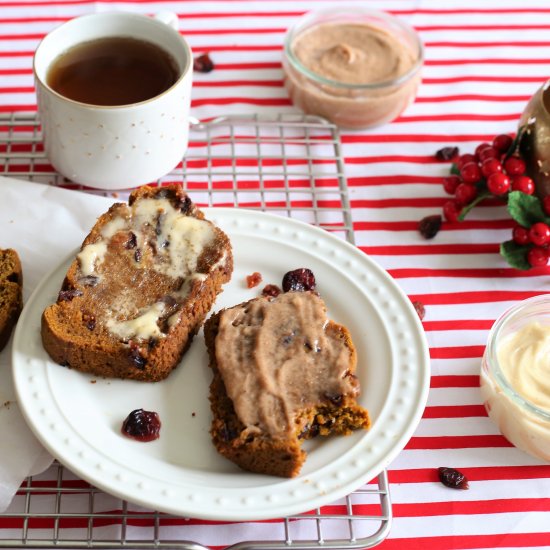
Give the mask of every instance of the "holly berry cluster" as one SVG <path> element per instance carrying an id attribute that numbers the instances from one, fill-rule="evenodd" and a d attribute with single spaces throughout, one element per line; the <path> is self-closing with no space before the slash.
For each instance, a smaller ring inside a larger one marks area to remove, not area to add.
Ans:
<path id="1" fill-rule="evenodd" d="M 516 190 L 531 195 L 535 192 L 535 186 L 533 180 L 525 174 L 526 165 L 523 159 L 517 154 L 513 154 L 515 142 L 512 136 L 506 134 L 502 134 L 495 137 L 492 144 L 485 142 L 478 145 L 474 154 L 466 153 L 458 156 L 458 148 L 449 148 L 456 153 L 454 158 L 448 159 L 455 161 L 451 170 L 451 175 L 443 179 L 444 190 L 450 195 L 454 195 L 454 199 L 446 202 L 443 208 L 443 213 L 446 219 L 451 222 L 462 220 L 472 207 L 490 196 L 503 197 L 510 191 Z M 443 160 L 450 155 L 444 148 L 435 155 Z"/>
<path id="2" fill-rule="evenodd" d="M 550 257 L 550 197 L 546 197 L 541 201 L 534 195 L 530 195 L 520 192 L 510 192 L 508 199 L 508 211 L 516 223 L 512 231 L 512 239 L 501 244 L 500 252 L 510 265 L 519 269 L 526 270 L 532 267 L 542 267 L 548 264 Z"/>
<path id="3" fill-rule="evenodd" d="M 500 249 L 501 254 L 512 267 L 525 270 L 533 267 L 546 266 L 550 258 L 550 195 L 541 200 L 535 194 L 535 183 L 526 173 L 526 163 L 518 151 L 518 139 L 521 135 L 521 131 L 516 138 L 506 134 L 497 135 L 491 143 L 484 142 L 477 146 L 473 155 L 468 153 L 460 155 L 457 147 L 447 147 L 437 151 L 436 156 L 439 160 L 452 161 L 451 174 L 443 179 L 443 188 L 454 197 L 443 205 L 443 215 L 448 222 L 462 221 L 473 207 L 488 198 L 497 198 L 507 203 L 509 213 L 516 223 L 512 232 L 512 239 L 501 244 Z"/>

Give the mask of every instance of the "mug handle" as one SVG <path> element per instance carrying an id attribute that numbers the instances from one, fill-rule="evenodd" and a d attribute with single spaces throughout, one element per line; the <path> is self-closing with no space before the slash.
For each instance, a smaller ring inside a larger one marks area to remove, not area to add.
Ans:
<path id="1" fill-rule="evenodd" d="M 178 16 L 174 12 L 166 11 L 162 11 L 157 13 L 153 17 L 154 19 L 159 21 L 169 26 L 178 32 L 179 29 L 179 21 Z"/>

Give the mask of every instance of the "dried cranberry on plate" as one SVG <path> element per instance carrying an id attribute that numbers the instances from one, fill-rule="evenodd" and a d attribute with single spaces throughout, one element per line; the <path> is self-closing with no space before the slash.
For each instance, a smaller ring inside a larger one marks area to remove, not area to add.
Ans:
<path id="1" fill-rule="evenodd" d="M 151 411 L 146 411 L 142 409 L 134 409 L 123 422 L 121 431 L 123 435 L 135 440 L 145 442 L 149 442 L 159 438 L 160 434 L 161 423 L 158 413 Z"/>
<path id="2" fill-rule="evenodd" d="M 277 285 L 269 284 L 263 288 L 261 295 L 266 297 L 275 298 L 280 295 L 282 291 Z"/>
<path id="3" fill-rule="evenodd" d="M 253 288 L 259 285 L 262 280 L 262 276 L 259 272 L 255 272 L 251 274 L 246 276 L 247 287 L 249 288 Z"/>
<path id="4" fill-rule="evenodd" d="M 315 290 L 316 284 L 315 277 L 312 271 L 307 268 L 300 268 L 287 272 L 284 276 L 282 282 L 282 287 L 284 292 L 295 291 L 310 291 Z"/>

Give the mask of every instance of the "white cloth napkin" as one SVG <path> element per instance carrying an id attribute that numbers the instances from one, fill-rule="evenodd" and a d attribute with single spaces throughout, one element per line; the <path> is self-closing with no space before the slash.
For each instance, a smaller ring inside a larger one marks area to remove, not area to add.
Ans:
<path id="1" fill-rule="evenodd" d="M 23 266 L 24 296 L 25 301 L 41 279 L 74 249 L 79 246 L 98 216 L 105 211 L 115 201 L 111 199 L 0 176 L 0 248 L 13 248 L 18 252 Z M 0 512 L 5 510 L 25 477 L 36 474 L 44 470 L 51 464 L 52 458 L 42 447 L 25 423 L 17 404 L 11 372 L 11 341 L 0 354 L 0 440 L 3 444 L 0 459 Z"/>

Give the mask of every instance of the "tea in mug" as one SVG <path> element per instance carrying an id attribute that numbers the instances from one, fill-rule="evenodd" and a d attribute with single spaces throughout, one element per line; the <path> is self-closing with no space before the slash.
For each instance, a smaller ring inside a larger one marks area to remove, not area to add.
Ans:
<path id="1" fill-rule="evenodd" d="M 73 46 L 54 60 L 46 75 L 47 84 L 56 92 L 69 99 L 83 103 L 101 106 L 119 106 L 141 102 L 156 97 L 171 87 L 178 79 L 180 75 L 177 63 L 170 54 L 157 45 L 146 41 L 127 37 L 106 37 Z"/>

